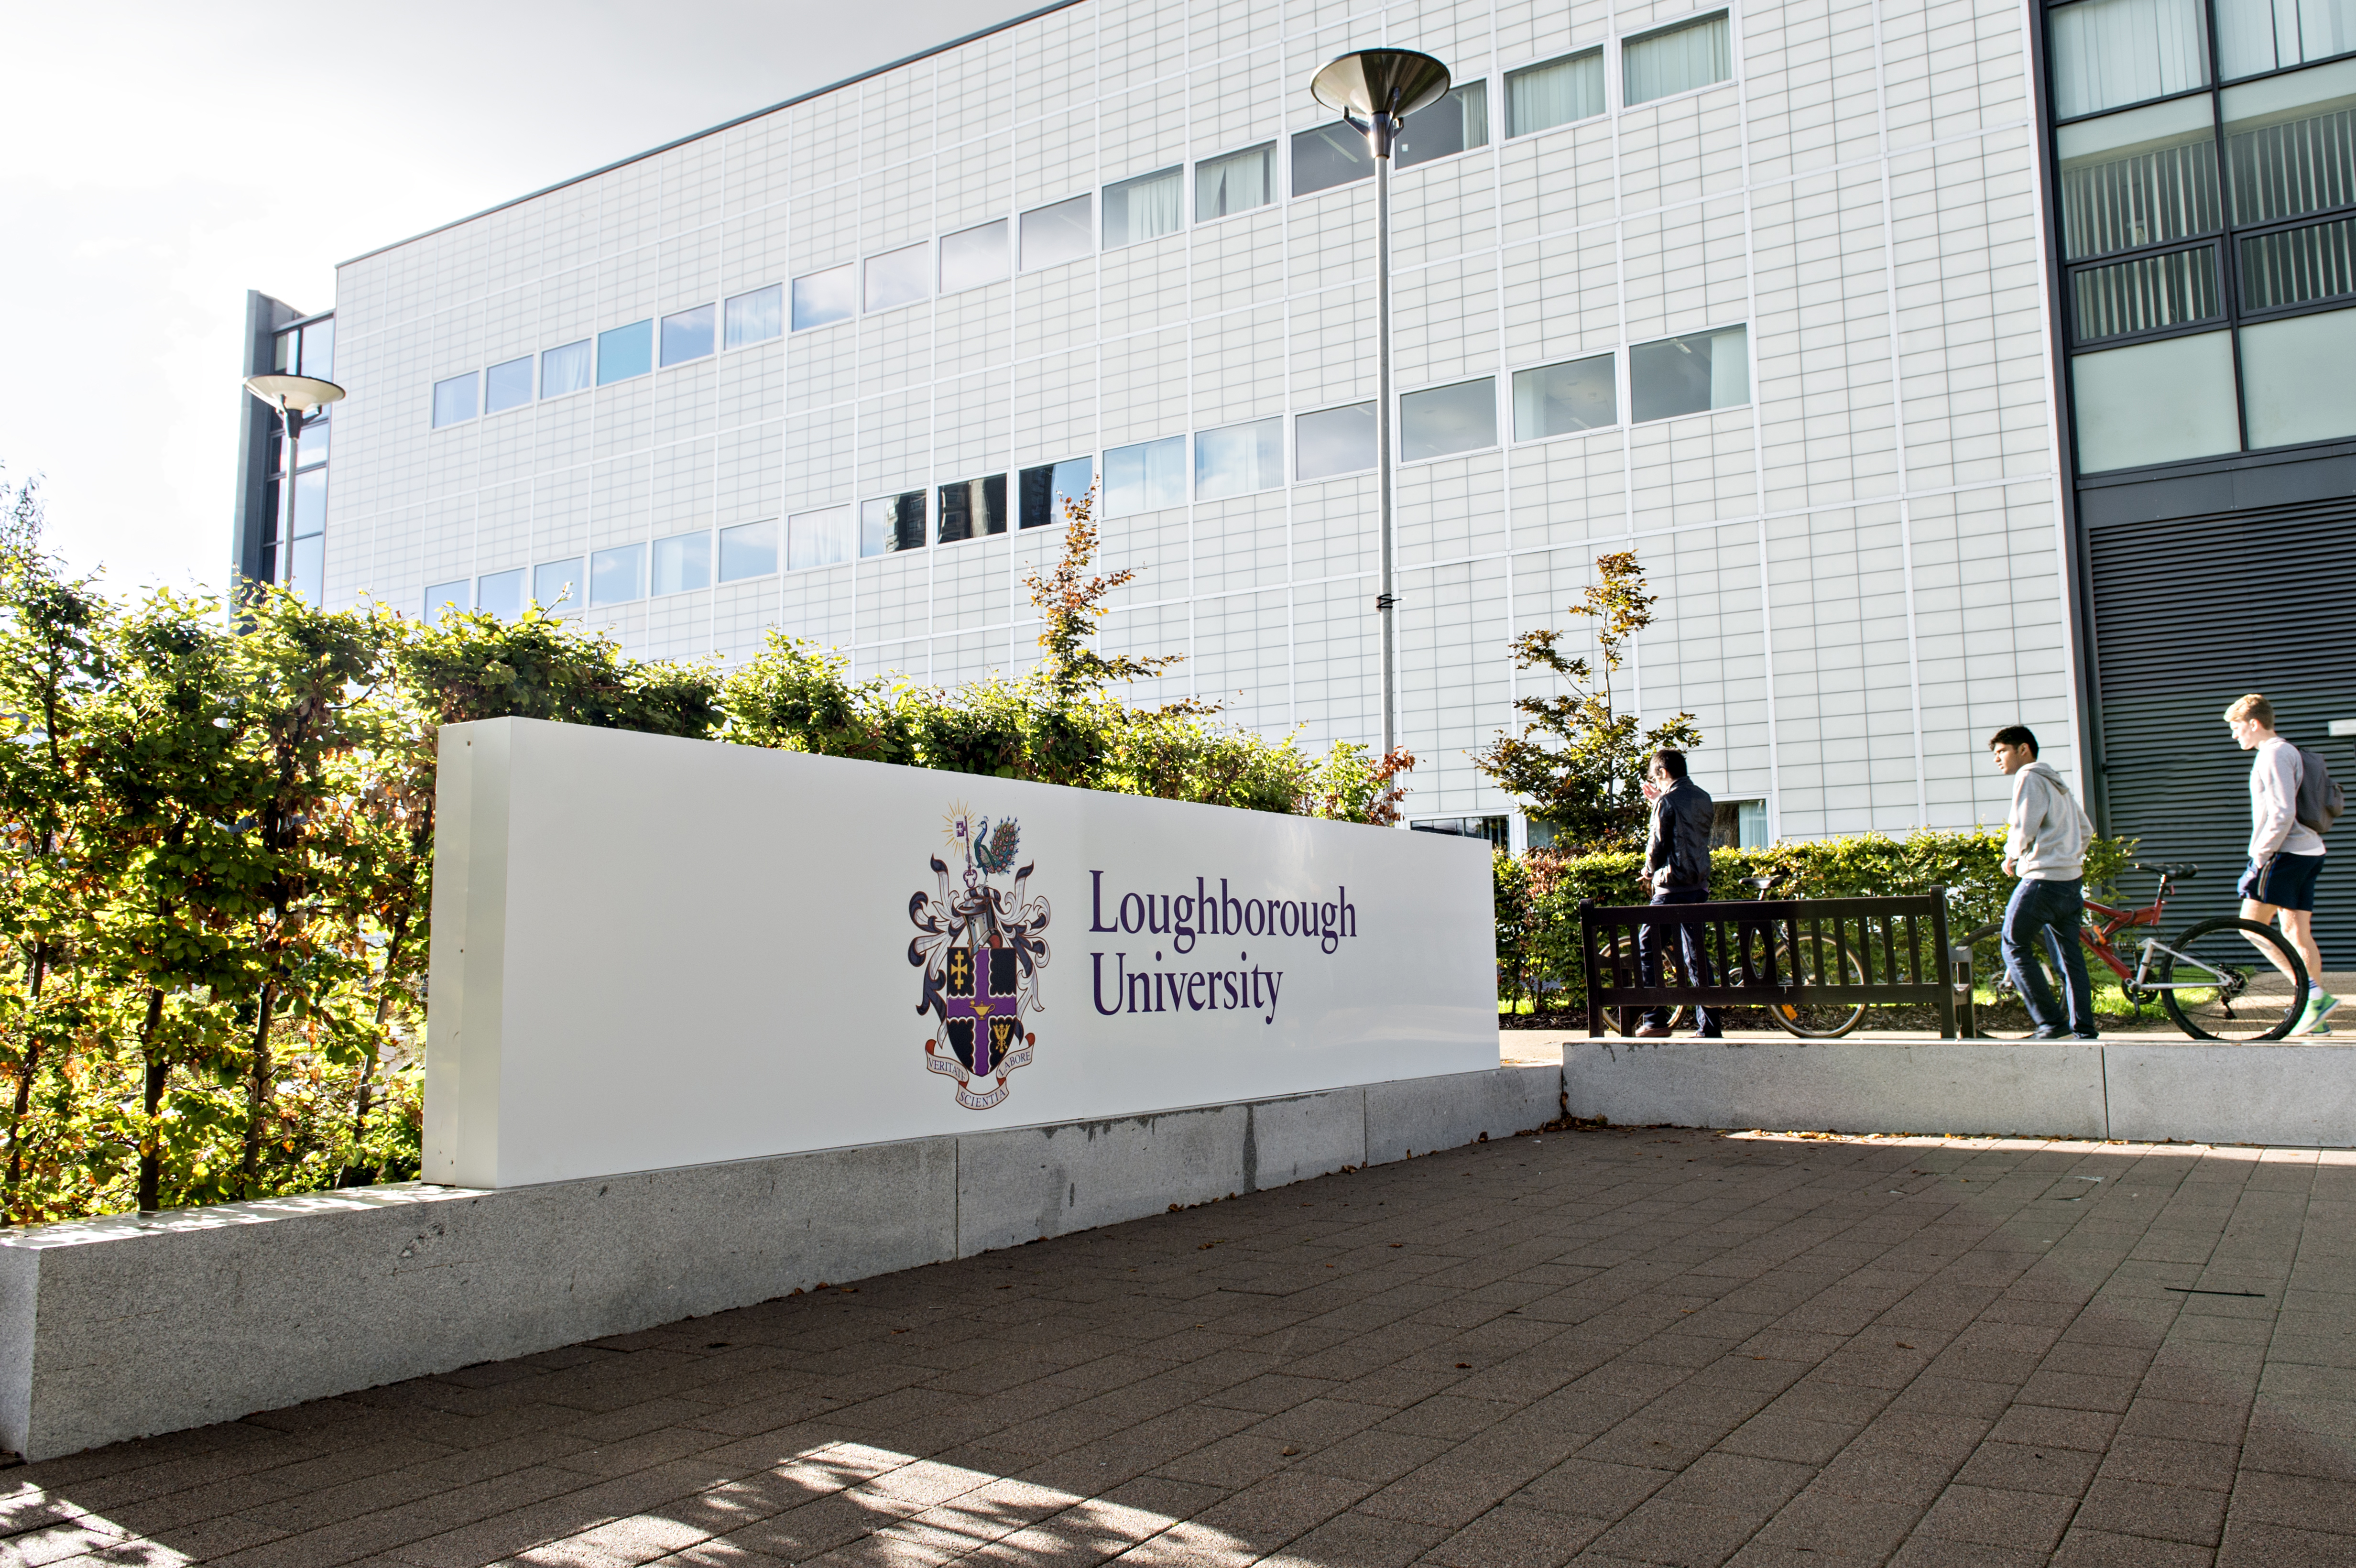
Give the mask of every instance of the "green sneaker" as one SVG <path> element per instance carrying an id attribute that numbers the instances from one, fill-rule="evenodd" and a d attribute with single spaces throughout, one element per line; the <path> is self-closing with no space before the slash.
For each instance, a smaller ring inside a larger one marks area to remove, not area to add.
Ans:
<path id="1" fill-rule="evenodd" d="M 2295 1035 L 2319 1034 L 2329 1035 L 2331 1031 L 2324 1022 L 2325 1018 L 2340 1005 L 2339 998 L 2319 990 L 2310 990 L 2307 1005 L 2297 1025 L 2291 1032 Z"/>

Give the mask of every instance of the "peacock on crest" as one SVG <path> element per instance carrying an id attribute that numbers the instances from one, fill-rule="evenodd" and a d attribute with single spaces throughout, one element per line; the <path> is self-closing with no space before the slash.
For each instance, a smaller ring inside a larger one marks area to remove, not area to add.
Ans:
<path id="1" fill-rule="evenodd" d="M 993 829 L 985 818 L 975 835 L 971 852 L 975 864 L 987 874 L 1001 874 L 1012 869 L 1019 847 L 1019 826 L 1015 819 L 1008 818 L 1000 821 Z"/>

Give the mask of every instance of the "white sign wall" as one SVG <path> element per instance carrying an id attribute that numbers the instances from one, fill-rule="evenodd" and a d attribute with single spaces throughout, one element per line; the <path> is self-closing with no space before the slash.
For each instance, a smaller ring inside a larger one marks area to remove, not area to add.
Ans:
<path id="1" fill-rule="evenodd" d="M 1008 1126 L 1103 1118 L 1496 1066 L 1490 854 L 1479 842 L 990 778 L 503 718 L 442 730 L 425 1115 L 425 1180 L 493 1188 Z"/>

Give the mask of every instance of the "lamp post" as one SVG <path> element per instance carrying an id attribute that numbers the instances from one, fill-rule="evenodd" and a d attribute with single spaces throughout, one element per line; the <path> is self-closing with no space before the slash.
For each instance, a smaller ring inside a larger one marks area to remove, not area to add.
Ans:
<path id="1" fill-rule="evenodd" d="M 299 466 L 300 428 L 316 411 L 345 398 L 345 389 L 330 381 L 294 374 L 267 373 L 248 377 L 243 384 L 252 395 L 278 412 L 286 442 L 286 455 L 282 471 L 281 501 L 270 523 L 274 533 L 290 520 L 284 515 L 292 511 L 294 475 Z M 283 576 L 273 557 L 273 575 Z"/>
<path id="2" fill-rule="evenodd" d="M 1393 406 L 1391 353 L 1390 169 L 1393 150 L 1404 118 L 1442 97 L 1451 85 L 1450 69 L 1434 57 L 1408 50 L 1372 49 L 1344 55 L 1325 65 L 1311 81 L 1311 93 L 1321 105 L 1336 111 L 1350 126 L 1367 137 L 1376 161 L 1377 226 L 1377 445 L 1379 566 L 1376 601 L 1381 640 L 1382 752 L 1387 758 L 1396 748 L 1396 666 L 1394 569 Z"/>

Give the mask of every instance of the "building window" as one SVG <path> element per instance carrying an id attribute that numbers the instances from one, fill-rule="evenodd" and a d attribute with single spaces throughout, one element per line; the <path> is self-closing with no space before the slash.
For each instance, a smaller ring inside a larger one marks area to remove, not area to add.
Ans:
<path id="1" fill-rule="evenodd" d="M 1715 801 L 1709 844 L 1712 848 L 1764 848 L 1769 847 L 1765 802 L 1757 800 L 1730 801 Z"/>
<path id="2" fill-rule="evenodd" d="M 533 359 L 528 355 L 490 367 L 486 373 L 486 413 L 497 413 L 529 404 L 533 399 Z"/>
<path id="3" fill-rule="evenodd" d="M 1086 194 L 1021 215 L 1021 264 L 1023 271 L 1034 271 L 1084 258 L 1092 253 L 1091 197 Z"/>
<path id="4" fill-rule="evenodd" d="M 1185 438 L 1182 435 L 1108 450 L 1104 455 L 1106 515 L 1111 518 L 1184 505 L 1186 497 Z"/>
<path id="5" fill-rule="evenodd" d="M 2062 121 L 2204 87 L 2209 80 L 2205 19 L 2200 0 L 2080 0 L 2049 10 L 2053 112 Z"/>
<path id="6" fill-rule="evenodd" d="M 599 606 L 633 602 L 644 597 L 646 549 L 642 543 L 597 550 L 591 557 L 589 603 Z"/>
<path id="7" fill-rule="evenodd" d="M 730 298 L 725 302 L 723 327 L 725 347 L 733 349 L 775 339 L 782 335 L 783 286 L 775 284 Z"/>
<path id="8" fill-rule="evenodd" d="M 2356 51 L 2356 10 L 2341 0 L 2218 0 L 2216 21 L 2221 77 L 2227 80 L 2293 67 L 2308 61 Z"/>
<path id="9" fill-rule="evenodd" d="M 1150 240 L 1176 231 L 1183 226 L 1183 171 L 1175 166 L 1106 187 L 1103 193 L 1103 245 L 1111 250 Z"/>
<path id="10" fill-rule="evenodd" d="M 650 318 L 597 334 L 597 383 L 602 386 L 649 374 L 653 367 L 653 322 Z"/>
<path id="11" fill-rule="evenodd" d="M 1260 208 L 1275 200 L 1274 173 L 1275 144 L 1267 144 L 1196 163 L 1194 176 L 1195 221 L 1202 222 Z"/>
<path id="12" fill-rule="evenodd" d="M 523 611 L 526 571 L 520 567 L 482 576 L 477 582 L 476 605 L 482 613 L 510 620 L 519 615 Z"/>
<path id="13" fill-rule="evenodd" d="M 286 587 L 288 592 L 305 603 L 317 608 L 323 599 L 324 537 L 315 534 L 305 538 L 296 538 L 290 545 Z"/>
<path id="14" fill-rule="evenodd" d="M 586 389 L 592 383 L 592 342 L 584 340 L 544 351 L 541 357 L 541 396 L 546 399 Z"/>
<path id="15" fill-rule="evenodd" d="M 931 261 L 929 243 L 920 243 L 867 258 L 864 263 L 863 310 L 870 312 L 887 310 L 928 298 Z"/>
<path id="16" fill-rule="evenodd" d="M 1412 821 L 1408 825 L 1412 831 L 1482 839 L 1496 849 L 1509 848 L 1509 818 L 1504 816 L 1477 816 L 1430 818 Z"/>
<path id="17" fill-rule="evenodd" d="M 665 367 L 707 357 L 714 352 L 716 309 L 710 304 L 662 317 L 660 325 L 660 361 Z"/>
<path id="18" fill-rule="evenodd" d="M 2097 472 L 2229 453 L 2240 449 L 2231 342 L 2225 332 L 2207 332 L 2076 356 L 2069 362 L 2081 471 Z"/>
<path id="19" fill-rule="evenodd" d="M 438 622 L 445 611 L 452 610 L 463 613 L 471 609 L 471 581 L 463 579 L 430 586 L 425 590 L 421 618 L 429 625 Z"/>
<path id="20" fill-rule="evenodd" d="M 2220 227 L 2219 179 L 2210 101 L 2204 94 L 2063 126 L 2057 134 L 2064 259 L 2074 261 L 2212 232 Z"/>
<path id="21" fill-rule="evenodd" d="M 303 471 L 295 475 L 293 485 L 288 536 L 297 539 L 318 535 L 324 531 L 327 499 L 327 470 L 323 466 L 312 466 L 306 462 Z"/>
<path id="22" fill-rule="evenodd" d="M 333 425 L 325 414 L 319 414 L 299 421 L 299 465 L 305 470 L 325 463 L 327 459 Z"/>
<path id="23" fill-rule="evenodd" d="M 1094 485 L 1094 466 L 1092 458 L 1083 457 L 1023 470 L 1019 477 L 1019 527 L 1026 529 L 1065 520 L 1066 505 L 1085 498 Z"/>
<path id="24" fill-rule="evenodd" d="M 775 519 L 720 529 L 718 533 L 719 581 L 723 583 L 775 574 L 779 569 L 778 524 Z"/>
<path id="25" fill-rule="evenodd" d="M 1301 414 L 1295 419 L 1295 464 L 1297 479 L 1305 482 L 1370 470 L 1376 465 L 1376 412 L 1375 403 L 1369 401 Z"/>
<path id="26" fill-rule="evenodd" d="M 1631 107 L 1731 79 L 1730 37 L 1728 16 L 1722 13 L 1625 40 L 1622 47 L 1623 71 L 1623 103 Z M 2080 4 L 2113 4 L 2115 0 L 2080 0 Z"/>
<path id="27" fill-rule="evenodd" d="M 2233 223 L 2249 226 L 2356 204 L 2356 59 L 2224 90 L 2222 99 Z"/>
<path id="28" fill-rule="evenodd" d="M 2242 311 L 2252 314 L 2356 293 L 2356 219 L 2340 219 L 2244 238 L 2239 242 L 2239 272 Z"/>
<path id="29" fill-rule="evenodd" d="M 300 375 L 332 381 L 334 378 L 334 348 L 336 338 L 336 322 L 331 316 L 309 323 L 301 329 L 298 360 Z"/>
<path id="30" fill-rule="evenodd" d="M 853 534 L 851 509 L 845 506 L 797 515 L 787 521 L 787 569 L 798 570 L 849 561 L 851 558 Z"/>
<path id="31" fill-rule="evenodd" d="M 1343 123 L 1318 126 L 1293 135 L 1290 144 L 1292 196 L 1302 197 L 1372 176 L 1374 161 L 1365 137 Z"/>
<path id="32" fill-rule="evenodd" d="M 1614 355 L 1608 354 L 1515 372 L 1513 378 L 1515 440 L 1528 441 L 1613 426 L 1618 423 Z"/>
<path id="33" fill-rule="evenodd" d="M 438 381 L 433 387 L 433 426 L 437 429 L 472 421 L 477 415 L 477 374 L 471 372 Z"/>
<path id="34" fill-rule="evenodd" d="M 579 557 L 539 564 L 532 571 L 532 601 L 544 610 L 563 613 L 575 613 L 579 607 L 577 586 L 581 577 L 582 561 Z"/>
<path id="35" fill-rule="evenodd" d="M 1603 57 L 1601 47 L 1508 73 L 1505 79 L 1507 136 L 1515 137 L 1597 116 L 1606 112 Z"/>
<path id="36" fill-rule="evenodd" d="M 1436 101 L 1406 117 L 1394 150 L 1398 167 L 1404 168 L 1488 144 L 1485 83 L 1478 80 L 1454 89 Z"/>
<path id="37" fill-rule="evenodd" d="M 938 540 L 944 544 L 1007 531 L 1005 477 L 1002 474 L 940 485 L 937 520 Z"/>
<path id="38" fill-rule="evenodd" d="M 2240 336 L 2249 444 L 2256 449 L 2356 436 L 2356 382 L 2348 370 L 2356 361 L 2356 310 L 2341 310 L 2267 322 L 2243 327 Z"/>
<path id="39" fill-rule="evenodd" d="M 707 588 L 710 582 L 711 541 L 709 533 L 699 531 L 657 539 L 652 546 L 652 594 L 657 597 Z"/>
<path id="40" fill-rule="evenodd" d="M 1217 499 L 1280 487 L 1284 484 L 1281 419 L 1272 417 L 1198 432 L 1194 436 L 1195 496 L 1198 500 Z"/>
<path id="41" fill-rule="evenodd" d="M 2079 270 L 2071 275 L 2074 338 L 2082 343 L 2179 326 L 2223 315 L 2215 246 L 2204 246 Z"/>
<path id="42" fill-rule="evenodd" d="M 926 546 L 925 519 L 926 492 L 918 490 L 863 502 L 860 520 L 860 554 L 865 558 L 903 551 L 922 549 Z"/>
<path id="43" fill-rule="evenodd" d="M 1408 463 L 1496 445 L 1495 397 L 1494 378 L 1481 379 L 1408 393 L 1400 399 L 1400 459 Z"/>
<path id="44" fill-rule="evenodd" d="M 1746 327 L 1738 326 L 1717 332 L 1667 339 L 1632 347 L 1630 371 L 1633 421 L 1640 422 L 1743 405 L 1750 401 Z"/>
<path id="45" fill-rule="evenodd" d="M 854 313 L 855 269 L 848 263 L 793 280 L 792 286 L 792 325 L 796 332 L 849 319 Z"/>
<path id="46" fill-rule="evenodd" d="M 946 236 L 940 240 L 939 291 L 946 295 L 1004 281 L 1010 274 L 1008 223 L 1002 219 Z"/>

